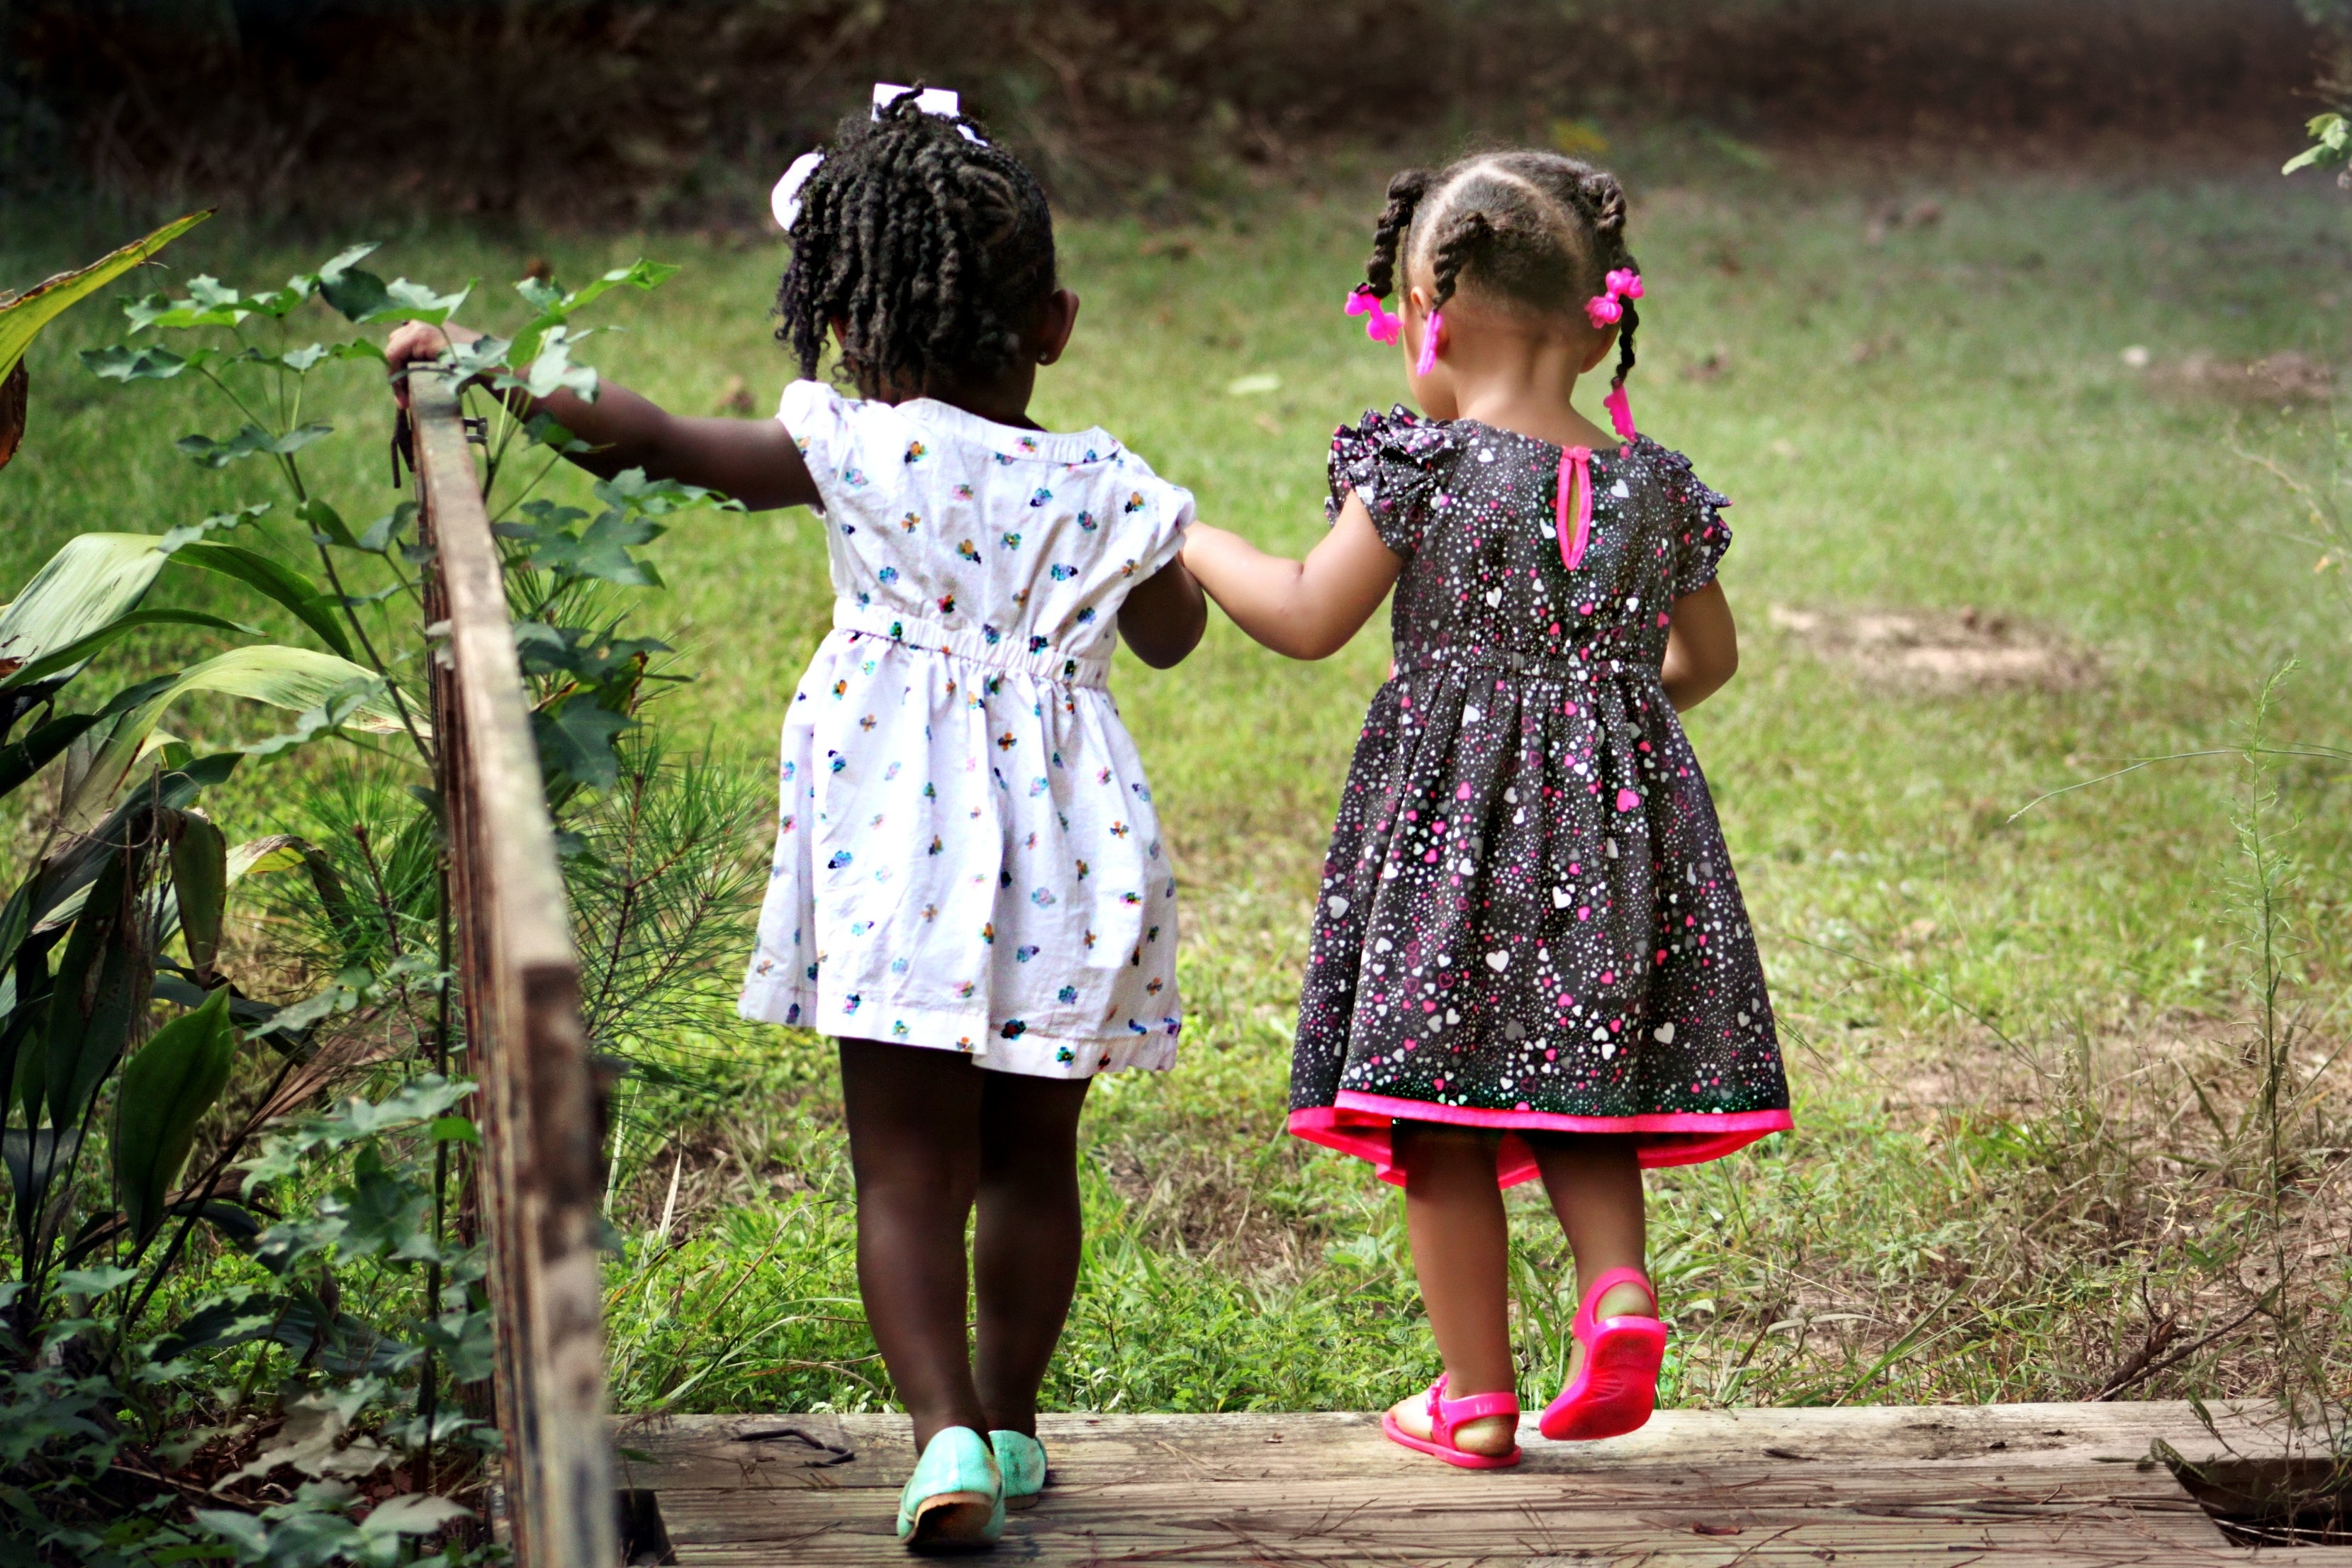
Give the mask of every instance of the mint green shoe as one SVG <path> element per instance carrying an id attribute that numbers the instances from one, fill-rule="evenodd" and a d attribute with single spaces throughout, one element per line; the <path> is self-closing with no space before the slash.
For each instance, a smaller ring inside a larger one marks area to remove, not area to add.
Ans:
<path id="1" fill-rule="evenodd" d="M 926 1447 L 901 1494 L 897 1521 L 898 1538 L 913 1552 L 979 1551 L 995 1543 L 1005 1525 L 1003 1482 L 990 1444 L 971 1427 L 957 1426 L 940 1430 Z"/>
<path id="2" fill-rule="evenodd" d="M 1035 1506 L 1045 1482 L 1047 1471 L 1045 1448 L 1037 1438 L 1008 1429 L 992 1430 L 989 1436 L 1002 1479 L 1005 1508 L 1017 1510 Z"/>

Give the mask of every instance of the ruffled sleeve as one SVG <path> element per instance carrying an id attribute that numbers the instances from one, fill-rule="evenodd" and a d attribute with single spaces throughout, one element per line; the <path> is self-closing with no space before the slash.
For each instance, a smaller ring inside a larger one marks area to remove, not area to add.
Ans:
<path id="1" fill-rule="evenodd" d="M 1399 405 L 1386 416 L 1369 411 L 1358 426 L 1341 426 L 1333 437 L 1328 463 L 1330 494 L 1326 505 L 1327 520 L 1336 522 L 1350 492 L 1361 499 L 1382 542 L 1401 555 L 1410 555 L 1417 548 L 1437 494 L 1438 468 L 1453 443 L 1450 426 L 1423 418 Z"/>
<path id="2" fill-rule="evenodd" d="M 1671 450 L 1664 452 L 1661 467 L 1674 539 L 1672 592 L 1676 598 L 1696 592 L 1715 581 L 1721 559 L 1730 545 L 1731 531 L 1720 514 L 1731 502 L 1697 479 L 1687 458 Z"/>
<path id="3" fill-rule="evenodd" d="M 797 379 L 784 389 L 776 416 L 800 450 L 821 499 L 816 510 L 825 512 L 842 489 L 861 487 L 866 482 L 855 456 L 856 444 L 850 426 L 852 410 L 858 406 L 825 383 Z"/>

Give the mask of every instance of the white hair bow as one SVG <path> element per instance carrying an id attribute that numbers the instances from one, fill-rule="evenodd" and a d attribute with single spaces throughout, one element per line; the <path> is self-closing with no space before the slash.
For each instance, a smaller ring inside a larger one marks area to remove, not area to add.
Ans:
<path id="1" fill-rule="evenodd" d="M 801 154 L 791 163 L 772 191 L 772 212 L 779 225 L 789 232 L 800 213 L 800 193 L 824 159 L 821 150 Z M 927 88 L 916 98 L 916 107 L 922 112 L 952 119 L 961 116 L 959 93 L 950 89 Z M 914 89 L 898 84 L 875 83 L 872 91 L 872 118 L 878 120 L 885 107 Z M 967 124 L 956 127 L 966 139 L 979 143 L 984 140 Z"/>

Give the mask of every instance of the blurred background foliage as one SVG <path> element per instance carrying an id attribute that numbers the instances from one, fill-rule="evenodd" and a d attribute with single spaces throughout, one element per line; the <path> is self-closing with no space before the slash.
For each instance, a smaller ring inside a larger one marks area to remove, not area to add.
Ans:
<path id="1" fill-rule="evenodd" d="M 1296 162 L 1337 143 L 1430 132 L 1569 138 L 1580 117 L 1660 113 L 1699 120 L 1732 133 L 1832 133 L 1958 142 L 2115 132 L 2176 138 L 2230 137 L 2315 94 L 2341 36 L 2343 0 L 680 0 L 659 5 L 618 0 L 0 0 L 0 195 L 68 184 L 154 199 L 200 191 L 291 215 L 394 203 L 534 219 L 696 225 L 759 209 L 757 184 L 863 101 L 873 79 L 945 81 L 1040 163 L 1066 205 L 1185 208 L 1254 168 Z"/>

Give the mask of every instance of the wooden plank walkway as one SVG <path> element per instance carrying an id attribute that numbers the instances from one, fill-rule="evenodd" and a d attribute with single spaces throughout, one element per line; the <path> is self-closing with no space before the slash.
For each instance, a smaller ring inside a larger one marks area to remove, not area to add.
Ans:
<path id="1" fill-rule="evenodd" d="M 2253 1552 L 2233 1546 L 2149 1451 L 2158 1437 L 2196 1461 L 2224 1452 L 2184 1404 L 1661 1412 L 1641 1434 L 1593 1445 L 1545 1444 L 1527 1422 L 1523 1464 L 1502 1473 L 1455 1471 L 1387 1444 L 1371 1415 L 1347 1414 L 1044 1417 L 1053 1478 L 1042 1504 L 1013 1518 L 992 1561 L 1036 1564 L 1529 1565 L 1534 1568 L 1861 1563 L 1966 1563 L 1990 1558 L 2057 1565 L 2352 1564 L 2352 1551 L 2321 1548 Z M 857 1568 L 908 1561 L 891 1535 L 895 1495 L 915 1458 L 902 1416 L 775 1415 L 635 1419 L 618 1423 L 622 1485 L 654 1494 L 678 1564 Z M 2230 1448 L 2244 1456 L 2279 1449 L 2252 1405 L 2216 1412 Z"/>

